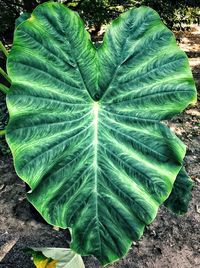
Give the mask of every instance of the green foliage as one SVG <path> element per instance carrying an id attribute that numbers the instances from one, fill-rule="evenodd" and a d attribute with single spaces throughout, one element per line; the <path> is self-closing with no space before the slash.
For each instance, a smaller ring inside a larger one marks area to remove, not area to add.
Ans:
<path id="1" fill-rule="evenodd" d="M 9 84 L 8 80 L 10 80 L 10 79 L 7 74 L 3 69 L 5 69 L 4 62 L 5 62 L 5 58 L 8 56 L 8 52 L 7 51 L 3 45 L 1 41 L 0 42 L 0 86 L 0 158 L 2 154 L 5 155 L 11 152 L 10 151 L 8 147 L 8 146 L 5 141 L 5 126 L 7 125 L 8 117 L 8 113 L 5 102 L 6 102 L 6 99 L 5 94 L 8 93 L 9 88 L 7 87 Z"/>
<path id="2" fill-rule="evenodd" d="M 182 25 L 182 23 L 189 24 L 195 22 L 196 18 L 197 15 L 200 10 L 199 8 L 200 8 L 198 1 L 172 0 L 163 1 L 151 0 L 146 0 L 142 1 L 142 4 L 147 5 L 153 8 L 159 13 L 166 24 L 169 28 L 178 27 L 178 29 L 181 29 Z"/>
<path id="3" fill-rule="evenodd" d="M 168 27 L 172 28 L 175 26 L 181 27 L 182 22 L 189 23 L 197 20 L 197 15 L 200 10 L 198 1 L 187 1 L 183 0 L 179 1 L 169 0 L 165 1 L 149 0 L 137 0 L 139 1 L 129 0 L 124 1 L 122 0 L 57 0 L 57 2 L 61 2 L 72 9 L 78 12 L 84 20 L 87 26 L 93 29 L 94 34 L 99 31 L 102 24 L 110 22 L 114 18 L 115 18 L 122 12 L 132 7 L 143 5 L 149 6 L 155 9 L 160 15 Z M 32 12 L 35 7 L 39 4 L 45 2 L 45 0 L 0 0 L 0 19 L 1 23 L 0 34 L 0 40 L 5 40 L 12 39 L 12 33 L 14 29 L 14 23 L 17 18 L 23 12 Z"/>
<path id="4" fill-rule="evenodd" d="M 3 135 L 1 135 L 2 130 L 4 130 L 8 122 L 8 114 L 7 109 L 5 103 L 5 94 L 4 94 L 0 92 L 0 156 L 10 154 L 10 151 L 6 142 L 5 141 L 5 136 Z"/>
<path id="5" fill-rule="evenodd" d="M 28 199 L 49 223 L 64 228 L 70 227 L 72 238 L 71 249 L 82 255 L 94 254 L 102 264 L 112 263 L 126 254 L 133 240 L 140 238 L 146 225 L 151 223 L 155 218 L 158 208 L 169 196 L 176 178 L 182 175 L 182 164 L 186 146 L 160 121 L 167 119 L 180 112 L 190 103 L 196 101 L 196 90 L 186 55 L 180 50 L 172 33 L 161 21 L 157 13 L 150 8 L 144 7 L 127 11 L 111 24 L 104 37 L 103 43 L 97 50 L 93 45 L 78 14 L 58 4 L 50 2 L 38 7 L 28 20 L 18 26 L 15 33 L 13 46 L 8 58 L 8 73 L 12 81 L 11 91 L 7 95 L 7 101 L 10 117 L 6 137 L 13 155 L 16 172 L 31 188 Z M 166 205 L 177 211 L 172 197 Z M 183 192 L 178 179 L 175 184 L 176 190 Z"/>

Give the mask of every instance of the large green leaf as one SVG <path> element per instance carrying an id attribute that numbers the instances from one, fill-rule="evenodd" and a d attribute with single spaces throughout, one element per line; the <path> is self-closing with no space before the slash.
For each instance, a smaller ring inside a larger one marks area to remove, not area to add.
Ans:
<path id="1" fill-rule="evenodd" d="M 8 73 L 13 81 L 11 91 L 7 96 L 7 103 L 10 115 L 6 138 L 13 154 L 15 167 L 18 174 L 33 189 L 28 195 L 29 200 L 49 223 L 64 228 L 69 227 L 72 235 L 71 249 L 82 255 L 94 254 L 103 265 L 112 262 L 122 257 L 128 250 L 133 240 L 139 239 L 146 225 L 151 223 L 156 215 L 158 208 L 169 196 L 178 173 L 182 166 L 182 161 L 185 154 L 185 145 L 160 121 L 167 119 L 180 112 L 190 103 L 195 101 L 196 95 L 194 83 L 186 55 L 178 47 L 173 35 L 160 20 L 158 14 L 150 8 L 144 7 L 129 10 L 112 23 L 104 37 L 103 45 L 96 49 L 91 42 L 82 22 L 78 15 L 61 4 L 50 2 L 37 7 L 29 19 L 19 25 L 15 32 L 13 47 L 8 59 Z"/>

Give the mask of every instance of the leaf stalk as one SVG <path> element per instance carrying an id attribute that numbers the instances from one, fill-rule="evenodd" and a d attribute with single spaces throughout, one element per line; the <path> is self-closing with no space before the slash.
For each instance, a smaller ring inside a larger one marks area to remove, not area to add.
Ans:
<path id="1" fill-rule="evenodd" d="M 4 93 L 5 94 L 7 94 L 9 92 L 9 88 L 8 88 L 2 84 L 0 84 L 0 91 Z"/>
<path id="2" fill-rule="evenodd" d="M 10 84 L 11 82 L 11 80 L 4 70 L 0 67 L 0 73 Z"/>
<path id="3" fill-rule="evenodd" d="M 4 54 L 7 58 L 8 56 L 8 51 L 7 50 L 1 41 L 0 42 L 0 49 Z"/>
<path id="4" fill-rule="evenodd" d="M 2 130 L 0 130 L 0 136 L 4 136 L 6 134 L 6 130 L 4 129 Z"/>

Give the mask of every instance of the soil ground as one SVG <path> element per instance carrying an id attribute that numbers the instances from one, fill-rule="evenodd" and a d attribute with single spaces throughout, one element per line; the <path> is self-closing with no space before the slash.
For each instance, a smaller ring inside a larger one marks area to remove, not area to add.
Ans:
<path id="1" fill-rule="evenodd" d="M 188 212 L 185 216 L 177 216 L 169 212 L 164 207 L 160 207 L 158 215 L 154 223 L 147 227 L 143 236 L 138 242 L 134 242 L 127 256 L 113 265 L 107 266 L 110 268 L 141 268 L 145 267 L 154 268 L 191 268 L 200 267 L 200 177 L 199 173 L 200 147 L 200 106 L 199 102 L 196 106 L 190 107 L 182 114 L 169 122 L 171 128 L 184 142 L 188 146 L 187 153 L 185 160 L 186 169 L 195 183 Z M 31 213 L 29 205 L 25 197 L 25 188 L 23 183 L 17 176 L 14 170 L 11 156 L 8 151 L 6 154 L 1 152 L 0 157 L 0 260 L 0 268 L 34 268 L 29 256 L 22 252 L 24 248 L 29 246 L 42 247 L 48 246 L 55 247 L 69 247 L 70 236 L 67 230 L 57 230 L 43 222 L 41 222 Z M 178 38 L 181 42 L 180 45 L 187 53 L 190 59 L 190 63 L 196 82 L 199 92 L 200 90 L 200 28 L 195 26 L 191 32 L 178 33 Z M 92 257 L 84 257 L 86 268 L 99 268 L 99 262 Z M 4 151 L 8 150 L 2 140 L 1 144 Z"/>

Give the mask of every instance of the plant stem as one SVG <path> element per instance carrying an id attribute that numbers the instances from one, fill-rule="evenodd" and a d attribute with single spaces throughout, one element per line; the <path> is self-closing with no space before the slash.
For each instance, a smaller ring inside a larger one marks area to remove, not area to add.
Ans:
<path id="1" fill-rule="evenodd" d="M 0 49 L 4 54 L 7 58 L 8 56 L 8 51 L 7 50 L 1 41 L 0 42 Z"/>
<path id="2" fill-rule="evenodd" d="M 2 130 L 0 130 L 0 136 L 4 136 L 6 134 L 6 130 L 4 129 Z"/>
<path id="3" fill-rule="evenodd" d="M 10 83 L 11 83 L 11 79 L 9 77 L 0 66 L 0 74 Z"/>
<path id="4" fill-rule="evenodd" d="M 9 88 L 8 88 L 2 84 L 0 84 L 0 91 L 1 91 L 6 94 L 9 92 Z"/>

